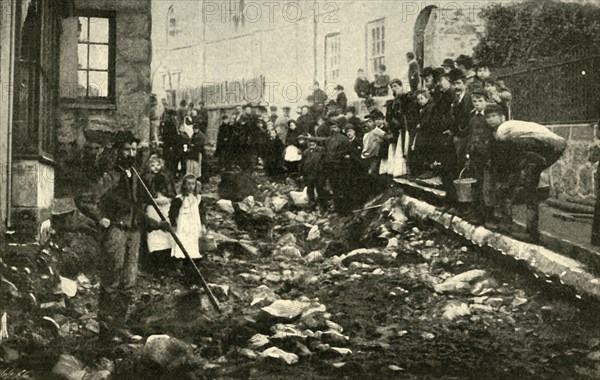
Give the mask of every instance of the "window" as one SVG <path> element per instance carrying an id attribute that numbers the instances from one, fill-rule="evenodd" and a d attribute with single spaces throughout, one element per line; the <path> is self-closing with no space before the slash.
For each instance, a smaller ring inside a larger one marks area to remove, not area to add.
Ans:
<path id="1" fill-rule="evenodd" d="M 114 77 L 115 37 L 115 16 L 104 13 L 91 13 L 63 19 L 63 32 L 61 44 L 61 95 L 62 99 L 96 100 L 105 101 L 114 99 L 115 85 Z"/>
<path id="2" fill-rule="evenodd" d="M 337 34 L 329 35 L 325 37 L 325 65 L 326 83 L 335 83 L 338 79 L 340 75 L 340 36 L 338 32 Z"/>
<path id="3" fill-rule="evenodd" d="M 167 43 L 172 42 L 176 39 L 179 33 L 179 31 L 177 28 L 177 19 L 175 14 L 175 10 L 173 5 L 171 5 L 168 10 L 167 15 L 167 35 L 166 37 Z"/>
<path id="4" fill-rule="evenodd" d="M 59 16 L 60 8 L 55 1 L 33 0 L 25 10 L 18 6 L 17 17 L 26 19 L 21 28 L 16 30 L 18 43 L 16 47 L 16 55 L 15 80 L 18 84 L 15 88 L 13 124 L 14 149 L 17 155 L 26 156 L 43 156 L 51 159 L 54 151 L 54 130 L 56 121 L 58 70 L 56 63 L 58 56 L 58 38 L 60 27 Z M 22 15 L 22 10 L 27 13 Z"/>
<path id="5" fill-rule="evenodd" d="M 384 19 L 383 19 L 368 23 L 367 28 L 367 50 L 368 66 L 372 73 L 376 72 L 379 65 L 385 64 L 385 28 Z"/>

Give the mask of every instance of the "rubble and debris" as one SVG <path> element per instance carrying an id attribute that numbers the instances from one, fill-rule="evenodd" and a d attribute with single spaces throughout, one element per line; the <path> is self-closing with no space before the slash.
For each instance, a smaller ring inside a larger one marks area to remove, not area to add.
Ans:
<path id="1" fill-rule="evenodd" d="M 276 347 L 271 347 L 262 352 L 260 357 L 277 359 L 281 360 L 287 364 L 290 365 L 297 363 L 299 359 L 298 355 L 291 353 L 286 352 Z"/>

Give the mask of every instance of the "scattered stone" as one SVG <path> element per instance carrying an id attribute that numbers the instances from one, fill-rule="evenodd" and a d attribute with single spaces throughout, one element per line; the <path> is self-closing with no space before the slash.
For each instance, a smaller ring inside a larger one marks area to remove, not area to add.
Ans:
<path id="1" fill-rule="evenodd" d="M 383 252 L 379 250 L 375 249 L 357 249 L 341 257 L 342 262 L 345 266 L 349 266 L 353 262 L 365 262 L 370 260 L 375 263 L 382 264 L 389 260 L 395 258 L 397 254 L 394 252 Z"/>
<path id="2" fill-rule="evenodd" d="M 275 211 L 278 212 L 282 211 L 284 207 L 288 204 L 288 200 L 285 198 L 277 196 L 271 199 L 271 203 Z"/>
<path id="3" fill-rule="evenodd" d="M 180 360 L 191 355 L 192 351 L 191 347 L 186 343 L 180 340 L 167 335 L 151 335 L 147 340 L 141 351 L 141 359 L 156 364 L 162 367 L 166 367 L 176 360 Z"/>
<path id="4" fill-rule="evenodd" d="M 350 349 L 346 348 L 331 347 L 330 350 L 334 352 L 343 356 L 352 354 L 352 352 Z"/>
<path id="5" fill-rule="evenodd" d="M 58 361 L 53 368 L 51 373 L 60 379 L 69 380 L 82 380 L 86 374 L 85 368 L 83 364 L 77 359 L 74 356 L 62 354 Z"/>
<path id="6" fill-rule="evenodd" d="M 348 269 L 352 271 L 355 271 L 363 269 L 370 269 L 371 267 L 370 265 L 362 263 L 356 261 L 351 263 L 350 264 L 348 268 Z"/>
<path id="7" fill-rule="evenodd" d="M 79 274 L 77 277 L 76 281 L 80 289 L 81 288 L 88 289 L 92 287 L 91 282 L 84 274 Z"/>
<path id="8" fill-rule="evenodd" d="M 311 356 L 312 354 L 312 352 L 303 344 L 299 342 L 296 342 L 296 353 L 297 351 L 300 356 Z"/>
<path id="9" fill-rule="evenodd" d="M 595 352 L 590 352 L 587 356 L 588 359 L 594 361 L 600 361 L 600 351 L 593 351 Z"/>
<path id="10" fill-rule="evenodd" d="M 323 262 L 324 260 L 324 258 L 321 252 L 319 251 L 313 251 L 306 256 L 306 261 L 310 263 L 314 263 Z"/>
<path id="11" fill-rule="evenodd" d="M 462 293 L 470 291 L 471 288 L 470 283 L 474 282 L 482 278 L 488 274 L 482 270 L 472 270 L 447 279 L 444 283 L 434 285 L 434 290 L 438 293 Z"/>
<path id="12" fill-rule="evenodd" d="M 293 319 L 299 316 L 306 310 L 311 306 L 309 302 L 294 301 L 284 300 L 277 300 L 269 306 L 261 308 L 263 311 L 273 317 L 280 318 L 289 319 Z"/>
<path id="13" fill-rule="evenodd" d="M 399 248 L 399 240 L 396 238 L 392 238 L 388 240 L 388 243 L 386 247 L 386 250 L 395 250 Z"/>
<path id="14" fill-rule="evenodd" d="M 255 305 L 260 307 L 269 305 L 281 298 L 269 288 L 265 285 L 262 285 L 256 289 L 252 290 L 252 297 L 251 306 L 255 306 Z"/>
<path id="15" fill-rule="evenodd" d="M 308 199 L 307 190 L 306 188 L 301 192 L 291 191 L 289 194 L 292 203 L 295 207 L 302 208 L 308 206 L 309 203 Z"/>
<path id="16" fill-rule="evenodd" d="M 327 320 L 326 323 L 327 327 L 332 330 L 341 333 L 343 332 L 343 327 L 338 324 L 334 322 Z"/>
<path id="17" fill-rule="evenodd" d="M 328 330 L 330 331 L 326 331 L 321 334 L 321 338 L 324 343 L 331 344 L 345 344 L 349 341 L 349 337 L 345 336 L 339 332 L 334 330 Z"/>
<path id="18" fill-rule="evenodd" d="M 495 308 L 497 308 L 501 307 L 504 302 L 504 299 L 502 298 L 488 298 L 484 303 L 487 305 L 489 305 Z"/>
<path id="19" fill-rule="evenodd" d="M 244 348 L 238 348 L 237 352 L 242 356 L 252 360 L 256 359 L 258 356 L 258 354 L 254 351 L 250 349 Z"/>
<path id="20" fill-rule="evenodd" d="M 373 275 L 382 275 L 386 273 L 380 268 L 379 268 L 377 269 L 376 269 L 372 272 L 370 273 Z"/>
<path id="21" fill-rule="evenodd" d="M 284 257 L 294 259 L 302 259 L 302 255 L 300 249 L 294 245 L 286 245 L 278 250 L 278 255 Z"/>
<path id="22" fill-rule="evenodd" d="M 41 309 L 57 309 L 61 310 L 66 308 L 66 305 L 64 299 L 60 301 L 59 301 L 43 303 L 40 306 Z"/>
<path id="23" fill-rule="evenodd" d="M 83 379 L 84 380 L 107 380 L 111 379 L 112 375 L 110 371 L 106 370 L 102 370 L 100 371 L 86 374 Z"/>
<path id="24" fill-rule="evenodd" d="M 458 318 L 470 315 L 470 311 L 469 306 L 465 303 L 454 301 L 447 303 L 444 309 L 443 317 L 448 320 L 452 321 Z"/>
<path id="25" fill-rule="evenodd" d="M 338 363 L 334 363 L 331 365 L 335 368 L 339 369 L 345 366 L 347 364 L 344 362 L 336 362 Z"/>
<path id="26" fill-rule="evenodd" d="M 422 338 L 427 340 L 431 340 L 435 338 L 435 335 L 434 334 L 425 332 L 426 333 L 422 333 L 421 336 Z"/>
<path id="27" fill-rule="evenodd" d="M 394 365 L 389 365 L 388 368 L 389 369 L 392 371 L 396 372 L 405 370 L 401 367 Z"/>
<path id="28" fill-rule="evenodd" d="M 285 324 L 277 324 L 270 329 L 273 333 L 270 339 L 276 339 L 283 340 L 291 338 L 298 338 L 304 340 L 307 336 L 295 327 L 295 325 Z"/>
<path id="29" fill-rule="evenodd" d="M 525 298 L 517 297 L 511 302 L 511 306 L 514 307 L 518 307 L 523 305 L 527 303 L 529 301 Z"/>
<path id="30" fill-rule="evenodd" d="M 492 312 L 493 310 L 493 308 L 492 307 L 488 305 L 477 304 L 473 304 L 468 306 L 471 311 L 480 312 Z"/>
<path id="31" fill-rule="evenodd" d="M 277 244 L 282 246 L 289 245 L 295 245 L 297 242 L 297 240 L 293 233 L 286 233 L 278 239 Z"/>
<path id="32" fill-rule="evenodd" d="M 2 354 L 1 358 L 3 363 L 8 364 L 14 363 L 20 359 L 21 355 L 17 350 L 8 347 L 4 345 L 0 345 L 0 350 Z"/>
<path id="33" fill-rule="evenodd" d="M 264 207 L 260 207 L 252 210 L 252 219 L 256 222 L 272 222 L 275 218 L 275 213 L 269 208 Z"/>
<path id="34" fill-rule="evenodd" d="M 434 247 L 435 243 L 435 242 L 431 240 L 427 240 L 425 243 L 425 247 L 429 248 Z"/>
<path id="35" fill-rule="evenodd" d="M 258 349 L 261 348 L 270 343 L 269 337 L 265 335 L 261 334 L 257 334 L 255 335 L 249 339 L 249 343 L 250 347 L 254 349 Z"/>
<path id="36" fill-rule="evenodd" d="M 235 212 L 235 208 L 234 210 L 233 203 L 229 200 L 225 200 L 223 199 L 216 202 L 217 207 L 219 207 L 219 209 L 229 214 L 234 214 Z"/>
<path id="37" fill-rule="evenodd" d="M 298 355 L 291 353 L 286 352 L 276 347 L 271 347 L 262 352 L 261 355 L 262 357 L 269 358 L 277 359 L 282 361 L 289 365 L 296 364 L 299 360 Z"/>
<path id="38" fill-rule="evenodd" d="M 55 294 L 64 294 L 69 298 L 71 298 L 75 296 L 77 292 L 77 282 L 61 276 L 59 276 L 60 278 L 60 282 L 57 287 Z"/>
<path id="39" fill-rule="evenodd" d="M 314 241 L 320 239 L 320 231 L 318 226 L 316 225 L 312 227 L 308 234 L 307 241 Z"/>

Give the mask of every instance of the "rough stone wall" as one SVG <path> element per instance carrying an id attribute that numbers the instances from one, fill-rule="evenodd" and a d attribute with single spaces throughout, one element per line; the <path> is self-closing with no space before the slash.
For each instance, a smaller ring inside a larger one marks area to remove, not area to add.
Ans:
<path id="1" fill-rule="evenodd" d="M 464 8 L 448 6 L 447 7 L 437 8 L 432 11 L 428 24 L 425 30 L 424 57 L 424 66 L 439 66 L 445 58 L 456 58 L 459 54 L 473 55 L 473 48 L 479 43 L 478 34 L 482 32 L 484 28 L 482 20 L 478 17 L 479 9 L 473 8 Z"/>
<path id="2" fill-rule="evenodd" d="M 92 130 L 111 132 L 121 130 L 131 130 L 144 142 L 149 141 L 149 98 L 151 91 L 151 69 L 152 51 L 151 34 L 152 24 L 150 0 L 123 1 L 111 0 L 76 0 L 76 9 L 87 10 L 108 10 L 116 12 L 116 101 L 111 107 L 91 107 L 83 104 L 73 107 L 62 103 L 59 113 L 59 124 L 56 132 L 58 145 L 56 153 L 57 169 L 57 195 L 67 195 L 78 187 L 75 172 L 82 170 L 77 167 L 87 142 L 83 131 Z"/>
<path id="3" fill-rule="evenodd" d="M 594 177 L 598 167 L 598 161 L 600 157 L 599 135 L 597 126 L 589 124 L 580 124 L 578 125 L 558 125 L 549 127 L 553 132 L 568 140 L 568 144 L 567 149 L 560 160 L 547 171 L 551 189 L 551 196 L 561 198 L 566 196 L 587 199 L 595 199 L 595 184 Z"/>

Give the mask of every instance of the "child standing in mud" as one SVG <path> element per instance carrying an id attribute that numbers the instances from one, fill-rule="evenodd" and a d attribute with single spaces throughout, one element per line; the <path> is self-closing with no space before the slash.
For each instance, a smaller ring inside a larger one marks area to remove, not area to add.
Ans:
<path id="1" fill-rule="evenodd" d="M 199 250 L 199 240 L 206 231 L 206 218 L 205 211 L 199 191 L 201 184 L 194 175 L 187 174 L 183 179 L 181 193 L 172 201 L 169 212 L 169 219 L 178 236 L 186 250 L 192 259 L 201 259 L 202 256 Z M 177 259 L 185 259 L 185 256 L 177 244 L 172 250 L 171 256 Z"/>

